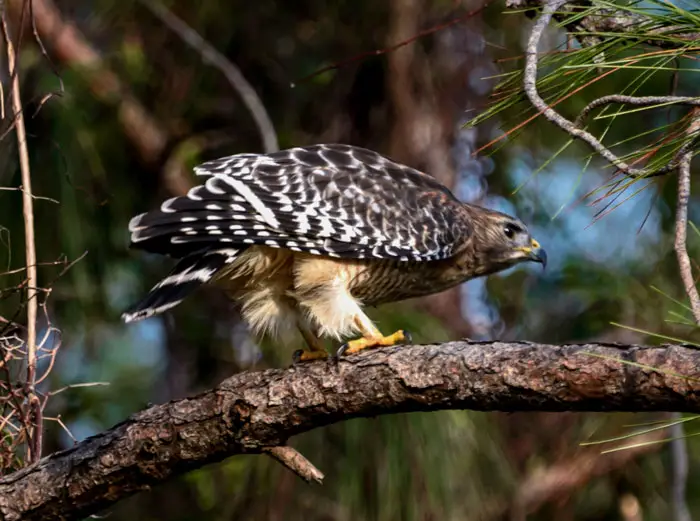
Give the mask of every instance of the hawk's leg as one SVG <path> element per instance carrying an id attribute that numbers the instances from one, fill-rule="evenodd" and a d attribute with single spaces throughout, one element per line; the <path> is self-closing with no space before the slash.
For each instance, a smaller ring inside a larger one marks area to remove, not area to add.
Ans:
<path id="1" fill-rule="evenodd" d="M 305 321 L 298 321 L 298 327 L 309 349 L 307 350 L 297 350 L 293 355 L 293 362 L 295 363 L 328 358 L 329 354 L 325 348 L 322 341 L 319 337 Z"/>
<path id="2" fill-rule="evenodd" d="M 411 336 L 406 330 L 398 330 L 390 335 L 384 336 L 365 314 L 353 316 L 353 322 L 362 335 L 362 337 L 348 342 L 340 347 L 337 354 L 339 356 L 356 353 L 365 349 L 370 348 L 386 346 L 391 346 L 407 342 L 411 342 Z"/>

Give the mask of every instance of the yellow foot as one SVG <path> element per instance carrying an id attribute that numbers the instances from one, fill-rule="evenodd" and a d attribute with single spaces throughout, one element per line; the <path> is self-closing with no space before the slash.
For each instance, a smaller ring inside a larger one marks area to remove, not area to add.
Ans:
<path id="1" fill-rule="evenodd" d="M 329 357 L 329 353 L 324 350 L 301 350 L 301 349 L 294 352 L 293 357 L 293 364 L 321 359 L 325 359 Z"/>
<path id="2" fill-rule="evenodd" d="M 410 333 L 404 330 L 400 330 L 388 336 L 381 336 L 370 338 L 363 337 L 358 339 L 352 340 L 341 346 L 337 352 L 337 356 L 341 356 L 356 353 L 365 349 L 378 347 L 389 346 L 404 343 L 409 343 L 412 341 Z"/>

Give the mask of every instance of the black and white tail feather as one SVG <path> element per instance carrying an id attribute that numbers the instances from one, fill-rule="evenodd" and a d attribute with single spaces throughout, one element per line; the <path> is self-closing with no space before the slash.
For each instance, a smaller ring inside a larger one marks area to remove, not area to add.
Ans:
<path id="1" fill-rule="evenodd" d="M 235 260 L 240 250 L 235 249 L 212 249 L 194 253 L 181 259 L 166 277 L 153 287 L 143 300 L 122 315 L 123 320 L 127 323 L 144 319 L 161 313 L 176 306 L 193 291 L 203 284 L 211 280 L 218 271 Z"/>
<path id="2" fill-rule="evenodd" d="M 347 145 L 314 145 L 264 155 L 240 154 L 204 163 L 195 169 L 196 175 L 209 177 L 202 185 L 192 188 L 186 196 L 169 199 L 158 210 L 135 216 L 129 226 L 132 247 L 181 259 L 170 274 L 156 285 L 141 302 L 122 315 L 128 323 L 153 316 L 177 305 L 196 288 L 214 278 L 221 269 L 230 264 L 247 248 L 256 245 L 342 258 L 426 261 L 443 259 L 452 255 L 454 245 L 471 230 L 464 229 L 464 220 L 456 217 L 460 204 L 446 188 L 424 173 L 397 163 L 373 151 Z"/>

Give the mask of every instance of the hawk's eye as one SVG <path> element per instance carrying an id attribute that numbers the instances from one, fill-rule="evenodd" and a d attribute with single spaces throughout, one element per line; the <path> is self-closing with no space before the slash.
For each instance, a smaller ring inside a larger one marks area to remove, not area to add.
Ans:
<path id="1" fill-rule="evenodd" d="M 506 224 L 504 228 L 504 232 L 507 238 L 512 239 L 513 239 L 516 234 L 523 231 L 522 230 L 519 226 L 511 223 L 508 224 Z"/>

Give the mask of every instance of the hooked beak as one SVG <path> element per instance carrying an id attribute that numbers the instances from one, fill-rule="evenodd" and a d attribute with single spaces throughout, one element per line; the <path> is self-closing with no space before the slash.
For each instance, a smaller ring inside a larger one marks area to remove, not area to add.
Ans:
<path id="1" fill-rule="evenodd" d="M 541 263 L 544 269 L 547 263 L 547 255 L 545 250 L 540 246 L 539 242 L 532 238 L 530 247 L 523 247 L 519 249 L 527 254 L 529 260 Z"/>

